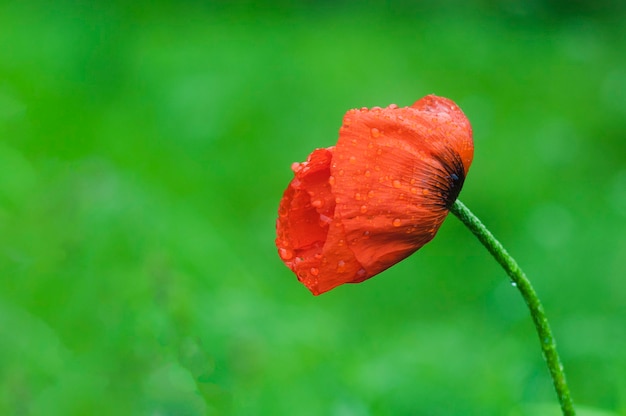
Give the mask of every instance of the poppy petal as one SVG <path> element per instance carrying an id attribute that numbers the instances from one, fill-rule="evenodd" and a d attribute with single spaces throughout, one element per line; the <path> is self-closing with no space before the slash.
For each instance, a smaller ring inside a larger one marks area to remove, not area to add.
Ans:
<path id="1" fill-rule="evenodd" d="M 315 295 L 325 292 L 359 275 L 360 266 L 356 264 L 354 254 L 348 249 L 342 224 L 334 219 L 335 198 L 331 191 L 330 170 L 333 147 L 325 149 L 316 149 L 304 163 L 296 163 L 292 166 L 295 175 L 284 194 L 279 207 L 279 216 L 277 222 L 277 234 L 276 243 L 282 260 Z M 320 280 L 317 276 L 325 276 Z"/>
<path id="2" fill-rule="evenodd" d="M 428 95 L 415 102 L 411 107 L 419 111 L 421 116 L 437 127 L 443 136 L 444 142 L 460 156 L 464 167 L 464 171 L 466 176 L 473 159 L 474 149 L 471 124 L 460 108 L 451 100 L 446 98 L 433 95 Z"/>

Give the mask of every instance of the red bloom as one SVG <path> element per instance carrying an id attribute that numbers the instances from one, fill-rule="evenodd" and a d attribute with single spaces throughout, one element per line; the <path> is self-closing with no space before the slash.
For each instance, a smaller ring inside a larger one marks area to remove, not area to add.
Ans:
<path id="1" fill-rule="evenodd" d="M 384 108 L 350 110 L 344 117 L 336 147 L 314 150 L 305 162 L 291 165 L 295 175 L 280 201 L 276 243 L 281 259 L 316 296 L 341 284 L 361 282 L 381 272 L 415 252 L 434 237 L 459 193 L 473 158 L 473 146 L 471 126 L 464 113 L 450 100 L 429 94 L 409 107 L 400 108 L 394 105 Z"/>

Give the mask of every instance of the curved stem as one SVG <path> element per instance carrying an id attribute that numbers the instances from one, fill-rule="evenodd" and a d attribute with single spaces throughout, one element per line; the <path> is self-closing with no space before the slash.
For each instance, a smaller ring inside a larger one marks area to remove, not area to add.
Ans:
<path id="1" fill-rule="evenodd" d="M 466 225 L 487 249 L 504 269 L 520 292 L 530 311 L 540 342 L 543 354 L 551 375 L 556 392 L 559 399 L 563 415 L 568 416 L 575 415 L 572 401 L 562 365 L 556 347 L 555 341 L 542 305 L 530 282 L 516 262 L 508 253 L 502 245 L 470 210 L 458 199 L 449 210 L 454 214 Z"/>

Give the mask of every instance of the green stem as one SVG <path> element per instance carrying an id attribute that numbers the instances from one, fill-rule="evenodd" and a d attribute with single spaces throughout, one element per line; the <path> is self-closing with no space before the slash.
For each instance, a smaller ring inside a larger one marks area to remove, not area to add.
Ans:
<path id="1" fill-rule="evenodd" d="M 508 253 L 502 245 L 470 210 L 461 202 L 457 200 L 450 209 L 473 233 L 494 257 L 512 279 L 512 283 L 517 287 L 529 308 L 540 342 L 543 354 L 551 375 L 556 392 L 559 399 L 563 415 L 568 416 L 574 416 L 575 412 L 562 365 L 556 347 L 555 341 L 542 305 L 530 282 L 516 262 Z"/>

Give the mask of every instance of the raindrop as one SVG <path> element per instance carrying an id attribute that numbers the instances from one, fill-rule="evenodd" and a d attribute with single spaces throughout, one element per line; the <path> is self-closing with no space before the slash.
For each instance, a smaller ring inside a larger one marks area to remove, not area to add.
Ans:
<path id="1" fill-rule="evenodd" d="M 355 156 L 351 156 L 349 159 L 350 164 L 351 163 L 355 163 L 356 162 L 356 158 Z"/>
<path id="2" fill-rule="evenodd" d="M 410 191 L 412 194 L 416 194 L 418 193 L 418 189 L 414 187 L 410 189 Z"/>
<path id="3" fill-rule="evenodd" d="M 360 212 L 364 214 L 365 213 L 367 212 L 367 207 L 366 205 L 362 205 L 360 208 Z"/>
<path id="4" fill-rule="evenodd" d="M 339 260 L 337 264 L 337 272 L 341 272 L 345 271 L 345 262 L 343 260 Z"/>
<path id="5" fill-rule="evenodd" d="M 422 190 L 422 194 L 425 196 L 429 195 L 430 192 L 426 189 L 425 188 Z"/>
<path id="6" fill-rule="evenodd" d="M 511 281 L 511 284 L 513 287 L 517 287 L 517 283 L 515 281 Z"/>
<path id="7" fill-rule="evenodd" d="M 361 194 L 357 192 L 356 194 L 355 192 L 354 198 L 357 200 L 361 200 Z"/>
<path id="8" fill-rule="evenodd" d="M 328 182 L 332 187 L 335 183 L 335 177 L 333 176 L 329 176 Z"/>
<path id="9" fill-rule="evenodd" d="M 400 188 L 402 185 L 400 181 L 398 180 L 393 180 L 392 184 L 394 188 Z"/>
<path id="10" fill-rule="evenodd" d="M 371 172 L 368 170 L 366 170 L 364 174 L 365 177 L 369 178 L 371 176 Z"/>
<path id="11" fill-rule="evenodd" d="M 344 174 L 344 169 L 343 171 L 342 169 L 338 171 L 338 175 L 341 176 Z"/>
<path id="12" fill-rule="evenodd" d="M 374 194 L 374 191 L 372 190 L 370 190 L 367 195 L 368 198 L 373 198 Z"/>
<path id="13" fill-rule="evenodd" d="M 401 224 L 401 220 L 396 218 L 397 219 L 394 219 L 392 223 L 394 225 L 392 226 L 399 227 Z"/>
<path id="14" fill-rule="evenodd" d="M 377 138 L 380 137 L 380 131 L 376 128 L 372 128 L 371 131 L 371 135 L 373 138 Z"/>
<path id="15" fill-rule="evenodd" d="M 321 208 L 324 204 L 325 203 L 321 200 L 315 200 L 310 204 L 314 207 L 317 208 Z"/>
<path id="16" fill-rule="evenodd" d="M 359 278 L 365 277 L 366 273 L 366 270 L 362 268 L 361 268 L 357 271 L 356 276 Z"/>
<path id="17" fill-rule="evenodd" d="M 370 109 L 373 111 L 380 111 L 381 109 L 381 107 L 377 106 L 375 106 Z"/>
<path id="18" fill-rule="evenodd" d="M 398 107 L 398 105 L 394 104 L 390 104 L 388 107 L 388 109 L 397 109 Z"/>
<path id="19" fill-rule="evenodd" d="M 301 163 L 297 162 L 293 162 L 291 166 L 291 168 L 294 173 L 298 173 L 302 168 L 302 167 Z"/>
<path id="20" fill-rule="evenodd" d="M 292 257 L 293 259 L 293 252 L 290 250 L 284 248 L 280 248 L 279 250 L 279 254 L 282 259 L 285 260 L 290 260 Z"/>
<path id="21" fill-rule="evenodd" d="M 319 269 L 317 268 L 312 268 L 311 267 L 310 272 L 313 276 L 317 276 L 319 273 Z"/>

